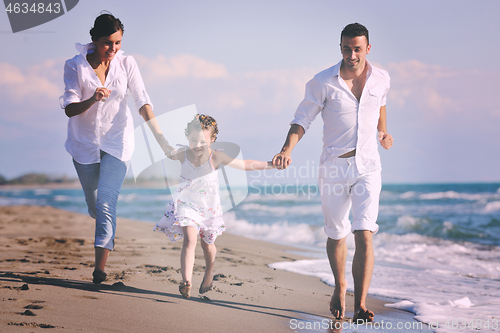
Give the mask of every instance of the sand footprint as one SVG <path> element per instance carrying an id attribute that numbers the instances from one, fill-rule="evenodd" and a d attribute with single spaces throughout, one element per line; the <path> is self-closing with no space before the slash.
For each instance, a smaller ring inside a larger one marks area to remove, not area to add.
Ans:
<path id="1" fill-rule="evenodd" d="M 56 328 L 58 327 L 48 324 L 40 324 L 32 322 L 32 323 L 23 322 L 19 323 L 11 322 L 6 325 L 13 326 L 18 326 L 32 328 Z"/>

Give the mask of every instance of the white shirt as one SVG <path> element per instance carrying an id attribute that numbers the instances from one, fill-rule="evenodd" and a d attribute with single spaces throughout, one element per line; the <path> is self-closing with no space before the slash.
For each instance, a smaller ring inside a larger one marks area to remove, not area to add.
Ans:
<path id="1" fill-rule="evenodd" d="M 109 69 L 104 86 L 112 92 L 105 102 L 96 102 L 87 110 L 81 114 L 69 118 L 67 140 L 65 145 L 66 149 L 78 163 L 83 164 L 99 163 L 101 150 L 123 161 L 129 161 L 134 150 L 133 119 L 127 104 L 128 90 L 132 93 L 137 110 L 146 104 L 153 106 L 147 93 L 135 59 L 131 56 L 123 56 L 121 49 L 110 62 Z M 103 86 L 97 75 L 86 59 L 86 54 L 94 52 L 93 44 L 81 45 L 77 43 L 76 47 L 80 54 L 66 61 L 64 71 L 65 94 L 60 97 L 64 100 L 60 107 L 64 108 L 69 104 L 86 100 L 92 96 L 97 88 Z"/>
<path id="2" fill-rule="evenodd" d="M 315 75 L 313 79 L 308 82 L 306 86 L 305 98 L 300 104 L 291 123 L 300 125 L 306 131 L 320 111 L 324 122 L 323 133 L 323 153 L 321 159 L 322 164 L 328 156 L 336 157 L 356 149 L 356 164 L 359 172 L 363 173 L 382 168 L 381 167 L 377 141 L 378 135 L 377 127 L 380 114 L 380 108 L 386 104 L 386 96 L 390 86 L 390 78 L 388 73 L 371 65 L 367 62 L 368 70 L 366 82 L 359 103 L 340 75 L 341 62 Z"/>

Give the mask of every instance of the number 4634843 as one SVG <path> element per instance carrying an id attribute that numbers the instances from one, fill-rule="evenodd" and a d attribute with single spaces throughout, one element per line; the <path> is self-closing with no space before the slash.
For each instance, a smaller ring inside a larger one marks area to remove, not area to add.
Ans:
<path id="1" fill-rule="evenodd" d="M 30 6 L 28 3 L 9 3 L 6 8 L 6 12 L 10 14 L 12 13 L 17 14 L 26 14 L 30 13 L 37 14 L 41 14 L 45 12 L 58 14 L 61 10 L 61 3 L 51 3 L 47 4 L 41 3 L 34 3 Z"/>
<path id="2" fill-rule="evenodd" d="M 491 319 L 484 320 L 480 319 L 472 320 L 467 320 L 463 319 L 461 320 L 455 319 L 457 320 L 450 320 L 446 321 L 444 326 L 448 328 L 459 329 L 474 329 L 478 330 L 485 329 L 491 329 L 496 330 L 499 326 L 498 319 Z"/>

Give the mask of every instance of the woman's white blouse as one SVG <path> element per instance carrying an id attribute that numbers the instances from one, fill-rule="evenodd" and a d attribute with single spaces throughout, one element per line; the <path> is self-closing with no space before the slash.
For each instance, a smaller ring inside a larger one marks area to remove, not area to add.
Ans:
<path id="1" fill-rule="evenodd" d="M 134 134 L 133 119 L 127 104 L 128 90 L 132 94 L 137 110 L 146 104 L 153 106 L 147 93 L 135 59 L 131 56 L 124 56 L 121 49 L 110 63 L 107 77 L 104 86 L 111 91 L 110 97 L 103 102 L 96 102 L 84 113 L 69 118 L 67 139 L 65 146 L 75 161 L 81 164 L 99 163 L 101 150 L 123 161 L 130 160 L 134 147 Z M 65 92 L 62 98 L 62 108 L 66 108 L 69 104 L 86 100 L 93 96 L 96 89 L 103 86 L 100 80 L 86 59 L 86 54 L 94 52 L 93 44 L 82 45 L 77 43 L 76 47 L 80 54 L 66 61 L 64 71 Z"/>

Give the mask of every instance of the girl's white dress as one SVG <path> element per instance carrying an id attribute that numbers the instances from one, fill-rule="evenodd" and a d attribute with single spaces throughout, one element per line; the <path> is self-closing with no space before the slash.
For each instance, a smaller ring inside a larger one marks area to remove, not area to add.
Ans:
<path id="1" fill-rule="evenodd" d="M 166 234 L 171 241 L 175 241 L 184 237 L 182 227 L 187 226 L 192 226 L 197 228 L 200 236 L 208 245 L 215 241 L 216 237 L 222 234 L 226 228 L 223 221 L 219 190 L 218 171 L 212 167 L 211 163 L 213 151 L 208 160 L 203 164 L 196 168 L 188 159 L 186 155 L 184 161 L 181 166 L 181 172 L 180 183 L 176 191 L 172 197 L 172 201 L 167 205 L 167 209 L 163 217 L 156 225 L 153 230 L 160 231 Z"/>

